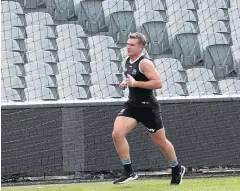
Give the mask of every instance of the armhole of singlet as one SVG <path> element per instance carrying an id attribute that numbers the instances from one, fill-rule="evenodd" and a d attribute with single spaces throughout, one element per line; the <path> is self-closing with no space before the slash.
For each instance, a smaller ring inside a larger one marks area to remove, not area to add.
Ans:
<path id="1" fill-rule="evenodd" d="M 141 62 L 145 59 L 142 59 L 139 63 L 138 68 L 141 73 L 144 74 L 141 69 L 140 66 Z"/>

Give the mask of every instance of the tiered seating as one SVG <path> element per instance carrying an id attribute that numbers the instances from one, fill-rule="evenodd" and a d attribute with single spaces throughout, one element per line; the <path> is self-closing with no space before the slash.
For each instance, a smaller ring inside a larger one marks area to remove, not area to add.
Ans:
<path id="1" fill-rule="evenodd" d="M 96 0 L 92 1 L 82 0 L 62 2 L 61 7 L 58 0 L 54 5 L 49 1 L 25 0 L 23 9 L 19 3 L 12 1 L 1 1 L 2 9 L 1 33 L 2 61 L 1 67 L 2 77 L 2 101 L 40 101 L 47 100 L 120 98 L 128 95 L 127 90 L 123 93 L 118 86 L 123 78 L 122 73 L 126 55 L 126 42 L 129 33 L 137 31 L 142 32 L 147 38 L 148 42 L 144 52 L 146 56 L 153 60 L 161 76 L 163 86 L 162 90 L 156 90 L 156 95 L 160 97 L 165 96 L 169 97 L 176 96 L 226 94 L 239 94 L 240 64 L 240 3 L 236 0 L 183 0 L 179 1 L 173 0 L 119 0 Z M 38 12 L 38 7 L 47 7 L 45 12 Z M 78 16 L 75 22 L 66 22 L 74 16 Z"/>

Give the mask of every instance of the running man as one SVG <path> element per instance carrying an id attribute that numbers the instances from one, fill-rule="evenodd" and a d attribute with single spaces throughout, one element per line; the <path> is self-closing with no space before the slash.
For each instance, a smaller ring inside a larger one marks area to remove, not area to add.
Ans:
<path id="1" fill-rule="evenodd" d="M 132 167 L 129 151 L 129 145 L 125 137 L 129 133 L 135 128 L 138 122 L 140 122 L 145 126 L 146 126 L 154 143 L 162 150 L 169 162 L 172 172 L 172 177 L 171 184 L 180 184 L 186 168 L 178 163 L 174 148 L 170 141 L 167 140 L 162 122 L 160 106 L 153 93 L 154 88 L 155 89 L 161 88 L 162 86 L 159 74 L 152 62 L 144 57 L 142 52 L 146 44 L 146 37 L 142 34 L 137 32 L 129 35 L 127 43 L 127 53 L 129 57 L 126 61 L 124 73 L 125 78 L 120 85 L 121 89 L 129 88 L 129 100 L 125 103 L 123 108 L 115 119 L 113 132 L 112 135 L 116 150 L 123 165 L 124 171 L 119 179 L 115 180 L 113 184 L 122 184 L 138 178 L 138 176 L 134 171 Z"/>

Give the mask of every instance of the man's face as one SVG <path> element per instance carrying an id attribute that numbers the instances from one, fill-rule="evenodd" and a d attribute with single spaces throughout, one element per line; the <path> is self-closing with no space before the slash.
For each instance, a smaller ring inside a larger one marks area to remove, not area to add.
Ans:
<path id="1" fill-rule="evenodd" d="M 138 55 L 142 52 L 143 46 L 144 45 L 140 44 L 138 39 L 133 39 L 129 38 L 127 42 L 127 55 L 129 56 L 133 56 Z"/>

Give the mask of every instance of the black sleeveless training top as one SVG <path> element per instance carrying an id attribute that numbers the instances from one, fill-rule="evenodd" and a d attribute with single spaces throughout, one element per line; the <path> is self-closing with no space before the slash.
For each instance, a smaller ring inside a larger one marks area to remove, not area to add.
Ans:
<path id="1" fill-rule="evenodd" d="M 149 89 L 134 87 L 129 87 L 129 98 L 128 102 L 138 104 L 139 104 L 158 103 L 153 93 L 153 90 Z M 127 77 L 127 74 L 131 75 L 136 81 L 149 81 L 149 80 L 139 69 L 139 65 L 142 60 L 147 58 L 145 58 L 143 55 L 140 57 L 132 63 L 130 63 L 130 57 L 126 60 L 124 72 L 125 77 Z"/>

